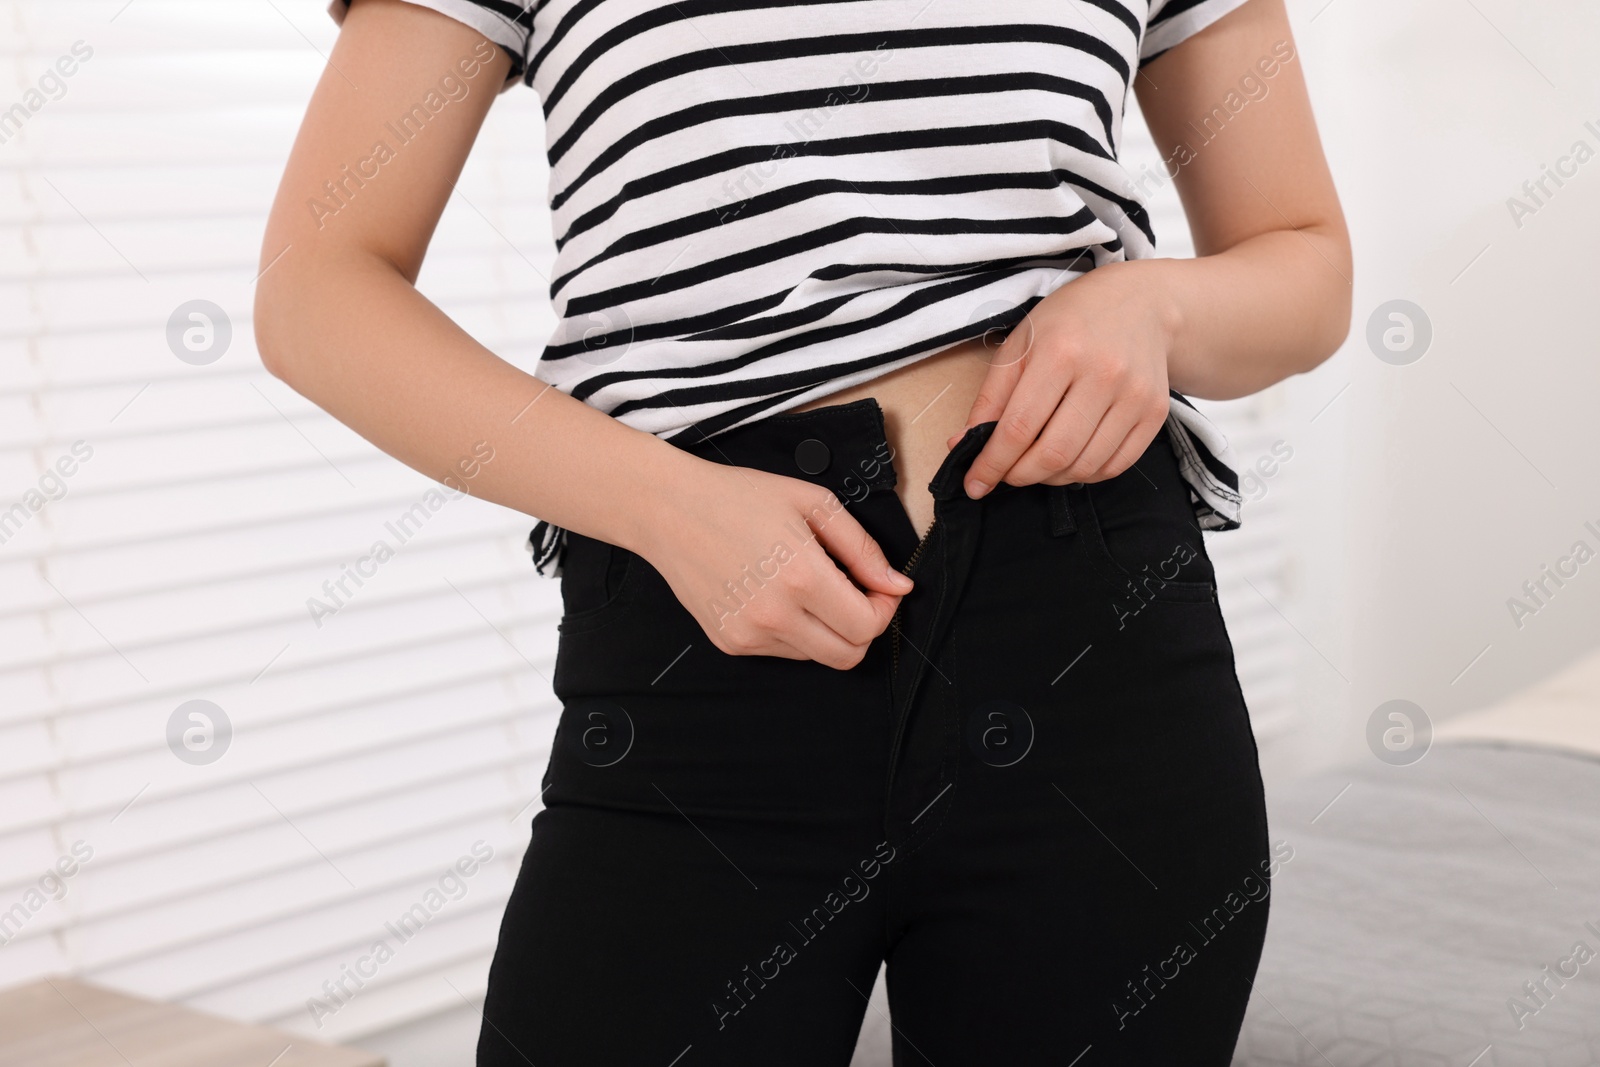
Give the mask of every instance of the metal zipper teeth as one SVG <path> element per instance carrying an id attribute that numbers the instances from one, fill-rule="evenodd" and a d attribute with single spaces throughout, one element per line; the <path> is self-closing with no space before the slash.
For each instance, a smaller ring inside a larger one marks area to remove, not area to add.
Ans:
<path id="1" fill-rule="evenodd" d="M 891 619 L 892 676 L 897 676 L 898 672 L 900 637 L 901 630 L 900 622 L 903 606 L 903 600 Z M 901 569 L 903 573 L 909 576 L 916 566 L 925 547 L 938 525 L 938 521 L 936 517 Z"/>

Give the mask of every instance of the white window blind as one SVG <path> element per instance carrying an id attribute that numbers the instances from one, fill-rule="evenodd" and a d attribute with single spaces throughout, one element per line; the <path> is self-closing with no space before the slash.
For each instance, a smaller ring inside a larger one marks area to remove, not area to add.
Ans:
<path id="1" fill-rule="evenodd" d="M 0 53 L 10 73 L 0 84 L 0 838 L 0 986 L 63 970 L 127 991 L 351 1043 L 480 997 L 502 907 L 524 848 L 556 711 L 548 686 L 558 602 L 555 584 L 535 576 L 522 546 L 529 519 L 469 497 L 427 507 L 436 485 L 378 452 L 262 371 L 249 315 L 262 225 L 295 128 L 335 33 L 321 0 L 221 3 L 210 0 L 0 0 Z M 553 323 L 545 295 L 550 247 L 540 115 L 533 92 L 500 96 L 433 244 L 419 287 L 488 347 L 530 368 Z M 1247 695 L 1265 731 L 1287 713 L 1289 657 L 1284 628 L 1267 602 L 1282 586 L 1281 494 L 1272 487 L 1241 530 L 1211 538 Z M 174 310 L 201 299 L 219 307 L 232 331 L 227 351 L 212 363 L 185 362 L 168 343 Z M 1242 461 L 1271 453 L 1277 415 L 1270 395 L 1220 410 Z M 168 723 L 191 700 L 214 704 L 232 727 L 222 758 L 223 729 L 187 763 Z M 396 550 L 319 625 L 308 608 L 380 539 Z M 1170 188 L 1156 195 L 1156 225 L 1168 253 L 1181 253 L 1185 230 Z M 1129 154 L 1154 151 L 1131 125 Z"/>
<path id="2" fill-rule="evenodd" d="M 265 373 L 254 350 L 250 314 L 260 234 L 284 158 L 335 31 L 320 0 L 220 4 L 204 0 L 0 2 L 1 108 L 24 107 L 0 122 L 0 347 L 0 510 L 22 503 L 0 538 L 0 986 L 59 970 L 148 996 L 348 1042 L 480 995 L 505 897 L 520 859 L 555 717 L 548 685 L 558 595 L 520 548 L 532 520 L 468 497 L 427 507 L 436 485 L 380 453 Z M 501 97 L 435 240 L 419 287 L 492 349 L 530 366 L 551 326 L 543 276 L 551 259 L 537 103 L 531 92 Z M 168 748 L 168 718 L 190 700 L 213 702 L 232 724 L 231 742 L 215 763 L 186 764 Z M 204 366 L 181 361 L 168 345 L 168 317 L 194 299 L 215 303 L 232 327 L 227 352 Z M 396 550 L 318 626 L 307 606 L 380 539 Z M 59 884 L 44 874 L 79 843 L 91 856 Z"/>

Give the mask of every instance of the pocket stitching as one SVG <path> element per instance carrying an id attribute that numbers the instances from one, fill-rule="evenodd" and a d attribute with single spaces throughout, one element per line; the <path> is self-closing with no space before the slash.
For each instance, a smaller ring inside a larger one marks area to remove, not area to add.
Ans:
<path id="1" fill-rule="evenodd" d="M 1087 486 L 1078 495 L 1078 503 L 1071 498 L 1069 485 L 1053 487 L 1061 496 L 1062 503 L 1074 519 L 1077 534 L 1088 557 L 1114 589 L 1147 599 L 1140 592 L 1138 580 L 1110 552 L 1104 538 L 1098 514 Z M 1212 603 L 1216 601 L 1217 588 L 1215 581 L 1165 580 L 1159 590 L 1152 591 L 1144 586 L 1144 591 L 1152 601 L 1170 603 Z"/>
<path id="2" fill-rule="evenodd" d="M 610 552 L 626 552 L 626 562 L 616 593 L 603 604 L 574 613 L 562 615 L 558 623 L 558 631 L 562 634 L 573 634 L 590 632 L 609 624 L 613 620 L 607 617 L 617 608 L 630 601 L 637 586 L 636 573 L 640 561 L 637 554 L 612 544 Z M 609 570 L 609 554 L 605 564 Z"/>

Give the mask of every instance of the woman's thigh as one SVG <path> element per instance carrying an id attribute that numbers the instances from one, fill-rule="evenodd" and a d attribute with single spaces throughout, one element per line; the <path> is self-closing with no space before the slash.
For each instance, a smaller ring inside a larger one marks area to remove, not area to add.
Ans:
<path id="1" fill-rule="evenodd" d="M 896 857 L 884 841 L 881 815 L 888 737 L 881 655 L 846 673 L 814 663 L 721 654 L 649 564 L 574 535 L 564 573 L 566 609 L 557 657 L 555 690 L 563 705 L 528 850 L 505 914 L 489 981 L 478 1063 L 588 1067 L 645 1063 L 745 1067 L 750 1063 L 845 1066 L 849 1061 L 884 949 L 882 884 Z"/>
<path id="2" fill-rule="evenodd" d="M 528 852 L 503 920 L 484 1009 L 478 1063 L 551 1067 L 614 1067 L 642 1063 L 744 1067 L 750 1063 L 846 1067 L 883 953 L 881 894 L 884 866 L 869 826 L 822 847 L 814 834 L 727 819 L 691 818 L 669 811 L 631 813 L 562 804 L 539 812 Z"/>
<path id="3" fill-rule="evenodd" d="M 918 595 L 954 613 L 942 642 L 901 652 L 905 670 L 927 663 L 921 691 L 903 724 L 887 634 L 855 670 L 717 652 L 650 565 L 578 537 L 572 546 L 555 683 L 564 707 L 527 858 L 506 913 L 486 1004 L 480 1063 L 737 1063 L 847 1064 L 878 961 L 888 958 L 898 1062 L 1043 1064 L 1088 1063 L 1227 1063 L 1261 947 L 1271 864 L 1254 746 L 1208 559 L 1164 435 L 1127 475 L 1089 488 L 1001 487 L 982 503 L 976 547 L 954 603 L 943 603 L 934 571 L 920 574 Z M 892 494 L 873 492 L 860 507 L 862 521 L 903 556 L 912 529 Z M 916 834 L 890 841 L 889 800 L 916 790 L 921 772 L 941 776 L 906 812 Z M 795 435 L 818 433 L 842 456 L 854 430 L 830 436 L 833 416 L 773 425 Z M 952 508 L 952 529 L 975 514 Z"/>
<path id="4" fill-rule="evenodd" d="M 962 745 L 950 806 L 939 832 L 891 872 L 889 988 L 899 1064 L 1067 1064 L 1087 1049 L 1080 1064 L 1227 1064 L 1250 991 L 1264 935 L 1272 868 L 1256 749 L 1215 593 L 1215 578 L 1163 435 L 1134 470 L 1098 487 L 1002 491 L 984 511 L 983 533 L 961 603 L 924 700 L 945 705 Z"/>

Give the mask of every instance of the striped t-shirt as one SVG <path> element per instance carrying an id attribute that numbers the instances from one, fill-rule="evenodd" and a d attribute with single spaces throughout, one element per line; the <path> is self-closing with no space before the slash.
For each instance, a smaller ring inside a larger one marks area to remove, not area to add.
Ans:
<path id="1" fill-rule="evenodd" d="M 1133 177 L 1117 158 L 1130 81 L 1138 69 L 1245 0 L 414 0 L 465 23 L 511 53 L 510 80 L 534 87 L 543 105 L 556 255 L 549 291 L 559 321 L 540 358 L 539 378 L 636 428 L 684 445 L 874 378 L 972 337 L 1011 328 L 1048 293 L 1098 265 L 1155 255 L 1155 234 Z M 1224 435 L 1175 392 L 1166 424 L 1203 529 L 1237 527 L 1241 494 Z M 544 523 L 530 543 L 539 567 L 560 559 L 560 531 Z"/>

